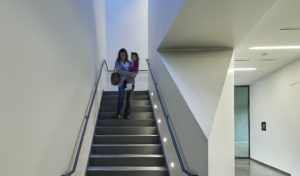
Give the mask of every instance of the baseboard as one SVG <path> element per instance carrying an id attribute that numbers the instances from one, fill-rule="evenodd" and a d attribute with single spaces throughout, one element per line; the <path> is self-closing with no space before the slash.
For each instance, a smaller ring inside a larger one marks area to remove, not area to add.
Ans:
<path id="1" fill-rule="evenodd" d="M 251 160 L 265 166 L 269 168 L 279 172 L 283 174 L 285 174 L 289 176 L 291 176 L 291 174 L 281 170 L 277 168 L 273 167 L 269 165 L 259 161 L 252 158 L 249 159 Z"/>

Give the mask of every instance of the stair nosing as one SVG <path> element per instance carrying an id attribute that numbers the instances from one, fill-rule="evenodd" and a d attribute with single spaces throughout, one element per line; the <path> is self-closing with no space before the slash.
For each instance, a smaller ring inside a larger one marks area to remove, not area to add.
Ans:
<path id="1" fill-rule="evenodd" d="M 107 137 L 105 136 L 110 137 L 156 137 L 160 136 L 155 134 L 149 135 L 145 134 L 147 135 L 140 134 L 142 135 L 133 135 L 123 134 L 125 135 L 119 134 L 113 134 L 109 135 L 111 134 L 106 135 L 108 134 L 102 135 L 101 134 L 99 135 L 95 134 L 94 137 L 103 137 L 103 136 Z"/>
<path id="2" fill-rule="evenodd" d="M 167 167 L 163 166 L 144 166 L 140 167 L 134 166 L 89 166 L 88 169 L 88 171 L 168 171 Z"/>
<path id="3" fill-rule="evenodd" d="M 93 154 L 89 157 L 92 158 L 141 158 L 145 157 L 150 158 L 161 158 L 165 157 L 161 154 Z"/>
<path id="4" fill-rule="evenodd" d="M 138 126 L 97 126 L 96 128 L 100 129 L 101 128 L 105 129 L 106 128 L 136 128 L 140 129 L 147 128 L 158 128 L 155 126 L 144 126 L 146 127 Z"/>
<path id="5" fill-rule="evenodd" d="M 92 146 L 133 146 L 134 147 L 139 146 L 143 147 L 144 146 L 160 146 L 160 147 L 163 145 L 159 144 L 92 144 Z"/>

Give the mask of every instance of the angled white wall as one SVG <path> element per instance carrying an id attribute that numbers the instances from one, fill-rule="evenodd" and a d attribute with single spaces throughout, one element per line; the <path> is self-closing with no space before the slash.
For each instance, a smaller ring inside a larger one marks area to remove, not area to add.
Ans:
<path id="1" fill-rule="evenodd" d="M 220 176 L 218 175 L 234 176 L 234 118 L 233 91 L 234 89 L 232 67 L 233 67 L 232 60 L 233 49 L 242 40 L 252 27 L 264 14 L 275 1 L 271 0 L 262 1 L 258 0 L 245 3 L 238 0 L 222 0 L 200 1 L 196 0 L 182 1 L 159 1 L 153 0 L 149 2 L 149 56 L 152 68 L 170 115 L 173 126 L 188 168 L 193 173 L 200 175 Z M 249 18 L 249 13 L 255 10 L 257 12 Z"/>
<path id="2" fill-rule="evenodd" d="M 299 140 L 300 138 L 299 128 L 300 124 L 299 116 L 300 112 L 299 108 L 300 96 L 300 59 L 291 63 L 277 71 L 257 81 L 250 85 L 250 130 L 251 158 L 262 162 L 289 173 L 293 176 L 300 176 L 300 150 L 299 152 L 300 144 Z M 261 128 L 261 122 L 267 122 L 267 130 L 262 132 Z"/>
<path id="3" fill-rule="evenodd" d="M 183 154 L 187 165 L 192 173 L 196 173 L 200 175 L 211 175 L 215 176 L 221 173 L 225 175 L 234 175 L 233 135 L 233 81 L 232 72 L 227 75 L 232 56 L 232 50 L 226 50 L 224 51 L 213 51 L 205 52 L 201 51 L 183 52 L 161 52 L 163 62 L 170 75 L 169 81 L 174 83 L 169 83 L 159 84 L 170 115 L 171 120 Z M 176 91 L 181 92 L 177 95 Z"/>
<path id="4" fill-rule="evenodd" d="M 208 138 L 210 135 L 214 120 L 213 116 L 214 116 L 218 104 L 225 80 L 226 75 L 232 55 L 232 50 L 223 50 L 219 51 L 215 51 L 203 52 L 199 51 L 183 52 L 160 52 L 166 63 L 166 67 L 178 87 L 186 102 L 190 108 L 194 116 L 196 121 L 197 121 L 206 137 Z"/>
<path id="5" fill-rule="evenodd" d="M 11 0 L 0 2 L 0 19 L 1 23 L 0 42 L 0 77 L 1 81 L 0 102 L 0 138 L 1 142 L 0 159 L 0 175 L 11 176 L 21 175 L 26 176 L 55 176 L 60 175 L 67 170 L 80 126 L 83 119 L 96 78 L 100 62 L 98 55 L 97 38 L 93 1 L 69 0 L 55 0 L 47 1 L 31 0 L 25 1 Z"/>
<path id="6" fill-rule="evenodd" d="M 208 143 L 209 167 L 209 176 L 213 176 L 228 175 L 233 176 L 235 175 L 234 166 L 235 165 L 234 160 L 234 97 L 234 70 L 233 72 L 234 66 L 234 61 L 233 56 L 230 64 L 227 74 L 225 73 L 226 77 L 222 91 L 215 114 L 214 121 L 210 135 Z"/>

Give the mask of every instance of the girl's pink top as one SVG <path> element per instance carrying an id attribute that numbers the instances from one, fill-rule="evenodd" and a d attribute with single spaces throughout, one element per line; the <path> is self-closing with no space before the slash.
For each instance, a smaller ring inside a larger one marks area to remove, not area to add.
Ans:
<path id="1" fill-rule="evenodd" d="M 129 68 L 128 68 L 130 72 L 133 72 L 138 71 L 139 66 L 139 62 L 137 60 L 133 61 L 132 67 L 131 65 Z"/>

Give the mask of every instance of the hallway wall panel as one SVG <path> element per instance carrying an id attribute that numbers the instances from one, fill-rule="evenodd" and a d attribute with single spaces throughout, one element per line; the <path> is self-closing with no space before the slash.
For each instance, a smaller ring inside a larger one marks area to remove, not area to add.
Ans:
<path id="1" fill-rule="evenodd" d="M 279 70 L 257 81 L 250 85 L 251 94 L 250 95 L 251 102 L 250 103 L 250 109 L 251 117 L 250 115 L 251 151 L 251 158 L 255 159 L 279 169 L 292 174 L 292 176 L 300 176 L 300 150 L 299 152 L 300 144 L 300 133 L 299 129 L 300 123 L 300 112 L 299 108 L 300 96 L 300 84 L 293 84 L 300 81 L 300 60 L 298 59 L 297 61 L 293 62 Z M 261 131 L 261 122 L 266 122 L 267 127 L 266 131 Z"/>

